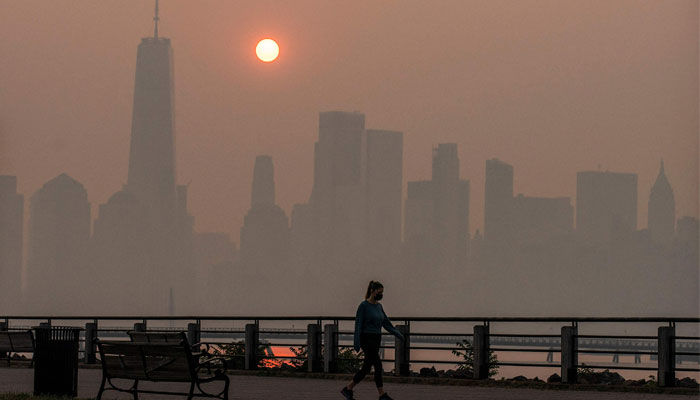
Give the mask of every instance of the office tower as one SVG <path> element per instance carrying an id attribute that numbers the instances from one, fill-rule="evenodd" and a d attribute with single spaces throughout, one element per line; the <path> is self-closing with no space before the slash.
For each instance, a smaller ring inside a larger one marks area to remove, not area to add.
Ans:
<path id="1" fill-rule="evenodd" d="M 100 206 L 98 218 L 95 223 L 94 247 L 93 258 L 97 267 L 107 276 L 115 275 L 123 279 L 125 275 L 122 270 L 136 269 L 139 282 L 129 286 L 138 292 L 125 301 L 123 311 L 134 311 L 127 301 L 149 305 L 149 312 L 165 312 L 170 288 L 177 292 L 182 305 L 190 304 L 186 283 L 194 279 L 192 241 L 194 221 L 187 211 L 187 186 L 176 184 L 173 53 L 169 38 L 158 37 L 158 9 L 156 4 L 154 37 L 143 38 L 138 47 L 136 65 L 128 173 L 126 186 L 105 204 Z M 136 288 L 143 285 L 143 290 Z"/>
<path id="2" fill-rule="evenodd" d="M 27 267 L 28 276 L 26 301 L 28 306 L 38 313 L 56 313 L 69 311 L 72 307 L 85 301 L 81 297 L 82 288 L 75 282 L 84 281 L 86 269 L 86 260 L 90 236 L 90 205 L 87 198 L 87 193 L 82 184 L 65 174 L 61 174 L 45 184 L 30 197 L 30 209 L 29 240 Z"/>
<path id="3" fill-rule="evenodd" d="M 651 189 L 648 204 L 648 228 L 651 239 L 653 243 L 667 244 L 671 242 L 675 233 L 675 204 L 673 191 L 665 173 L 663 160 L 661 163 L 659 172 L 655 182 Z"/>
<path id="4" fill-rule="evenodd" d="M 691 246 L 697 250 L 699 244 L 700 230 L 700 224 L 698 218 L 687 216 L 680 217 L 677 222 L 676 237 L 681 244 Z"/>
<path id="5" fill-rule="evenodd" d="M 286 269 L 289 259 L 289 245 L 290 237 L 288 219 L 283 210 L 275 204 L 274 171 L 271 156 L 260 155 L 255 160 L 252 188 L 251 207 L 247 215 L 245 216 L 240 238 L 241 242 L 240 247 L 241 262 L 248 267 L 264 268 L 263 272 L 268 271 L 271 277 L 275 272 L 281 272 Z"/>
<path id="6" fill-rule="evenodd" d="M 458 271 L 455 267 L 466 266 L 468 259 L 469 225 L 469 181 L 459 179 L 459 162 L 456 143 L 440 144 L 433 149 L 432 172 L 432 181 L 409 182 L 406 204 L 405 230 L 406 254 L 410 262 L 432 268 L 438 273 L 449 274 Z"/>
<path id="7" fill-rule="evenodd" d="M 316 240 L 316 226 L 312 207 L 308 204 L 294 204 L 292 210 L 291 216 L 290 245 L 290 259 L 293 264 L 295 269 L 306 274 L 316 274 L 318 271 L 315 264 Z"/>
<path id="8" fill-rule="evenodd" d="M 364 169 L 366 165 L 366 155 L 363 150 L 366 139 L 364 113 L 332 111 L 319 113 L 319 139 L 315 144 L 314 183 L 309 203 L 313 211 L 316 234 L 315 261 L 321 268 L 335 270 L 353 267 L 365 263 L 364 247 L 366 240 L 365 207 L 366 195 L 364 177 Z"/>
<path id="9" fill-rule="evenodd" d="M 23 240 L 24 196 L 17 193 L 17 178 L 14 176 L 0 175 L 0 305 L 0 311 L 8 313 L 17 312 L 17 308 L 21 303 L 21 275 L 23 255 Z"/>
<path id="10" fill-rule="evenodd" d="M 486 161 L 484 223 L 484 241 L 500 244 L 507 243 L 512 238 L 511 225 L 511 219 L 513 196 L 513 166 L 494 158 Z"/>
<path id="11" fill-rule="evenodd" d="M 366 237 L 368 262 L 369 266 L 386 267 L 393 265 L 399 260 L 401 241 L 402 201 L 403 134 L 399 132 L 380 130 L 367 130 L 367 160 L 366 181 L 367 233 Z"/>
<path id="12" fill-rule="evenodd" d="M 552 198 L 536 197 L 530 197 L 519 194 L 513 199 L 512 216 L 512 229 L 514 233 L 514 243 L 526 245 L 531 244 L 546 244 L 570 234 L 573 232 L 573 224 L 574 212 L 569 197 Z"/>
<path id="13" fill-rule="evenodd" d="M 405 219 L 404 234 L 405 250 L 407 261 L 419 265 L 425 265 L 432 260 L 433 256 L 432 251 L 433 243 L 434 199 L 431 181 L 416 181 L 407 183 L 407 196 L 405 208 Z"/>
<path id="14" fill-rule="evenodd" d="M 149 215 L 155 225 L 167 226 L 174 222 L 177 202 L 175 150 L 173 52 L 169 38 L 158 37 L 158 17 L 156 13 L 154 36 L 142 39 L 138 47 L 135 78 L 127 190 L 134 194 L 144 206 L 148 208 Z"/>
<path id="15" fill-rule="evenodd" d="M 576 229 L 582 240 L 588 243 L 603 243 L 628 238 L 637 228 L 637 175 L 629 173 L 620 173 L 596 171 L 577 172 L 576 214 Z"/>
<path id="16" fill-rule="evenodd" d="M 467 260 L 458 260 L 457 256 L 460 252 L 459 248 L 465 247 L 468 239 L 458 233 L 464 230 L 463 225 L 469 221 L 460 220 L 460 210 L 468 206 L 468 198 L 466 204 L 461 204 L 460 199 L 464 201 L 464 192 L 460 197 L 459 162 L 457 143 L 440 144 L 433 149 L 432 164 L 432 184 L 434 209 L 433 214 L 433 243 L 435 247 L 435 263 L 449 265 L 455 265 Z M 466 215 L 462 213 L 462 218 Z"/>

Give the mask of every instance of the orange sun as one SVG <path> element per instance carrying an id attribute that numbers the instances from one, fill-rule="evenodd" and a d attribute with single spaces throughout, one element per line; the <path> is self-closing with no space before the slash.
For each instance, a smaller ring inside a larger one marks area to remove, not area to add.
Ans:
<path id="1" fill-rule="evenodd" d="M 279 46 L 274 40 L 267 38 L 259 41 L 256 47 L 256 52 L 257 56 L 261 61 L 266 62 L 272 62 L 278 57 L 279 53 Z"/>

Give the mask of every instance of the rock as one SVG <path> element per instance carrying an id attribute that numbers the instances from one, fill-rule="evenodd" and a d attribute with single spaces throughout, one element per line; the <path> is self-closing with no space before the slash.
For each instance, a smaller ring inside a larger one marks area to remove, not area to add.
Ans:
<path id="1" fill-rule="evenodd" d="M 528 380 L 529 379 L 521 375 L 508 379 L 511 381 L 523 382 L 527 382 Z"/>
<path id="2" fill-rule="evenodd" d="M 427 368 L 428 367 L 422 368 L 421 367 L 419 374 L 422 377 L 438 377 L 438 374 L 433 365 L 433 367 Z"/>
<path id="3" fill-rule="evenodd" d="M 548 378 L 547 379 L 547 383 L 559 383 L 561 382 L 561 378 L 558 374 L 554 373 Z"/>
<path id="4" fill-rule="evenodd" d="M 694 379 L 687 377 L 686 377 L 682 379 L 676 379 L 676 386 L 678 387 L 691 388 L 698 388 L 698 382 Z"/>
<path id="5" fill-rule="evenodd" d="M 589 372 L 583 373 L 579 375 L 579 382 L 586 384 L 618 385 L 624 384 L 625 380 L 621 375 L 615 372 L 611 372 L 608 370 L 601 372 Z"/>
<path id="6" fill-rule="evenodd" d="M 626 386 L 642 386 L 646 385 L 647 382 L 643 379 L 638 379 L 640 380 L 626 380 L 623 384 Z"/>

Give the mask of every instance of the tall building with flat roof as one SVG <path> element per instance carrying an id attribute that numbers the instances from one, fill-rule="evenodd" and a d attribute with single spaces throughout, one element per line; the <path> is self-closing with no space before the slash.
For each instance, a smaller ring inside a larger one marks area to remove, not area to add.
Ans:
<path id="1" fill-rule="evenodd" d="M 403 178 L 402 174 L 403 158 L 403 136 L 401 132 L 367 129 L 366 205 L 367 215 L 367 249 L 368 263 L 375 266 L 390 265 L 397 262 L 400 254 L 402 217 L 402 190 Z"/>
<path id="2" fill-rule="evenodd" d="M 309 203 L 312 208 L 316 230 L 315 261 L 322 269 L 355 268 L 360 264 L 365 264 L 366 222 L 366 190 L 365 181 L 366 159 L 366 135 L 364 114 L 356 112 L 331 111 L 319 113 L 319 137 L 315 144 L 314 181 Z"/>
<path id="3" fill-rule="evenodd" d="M 576 211 L 576 230 L 581 239 L 588 243 L 605 242 L 616 240 L 625 239 L 637 229 L 637 175 L 630 173 L 619 173 L 604 171 L 584 171 L 577 174 Z"/>
<path id="4" fill-rule="evenodd" d="M 519 194 L 513 199 L 512 224 L 514 235 L 514 242 L 522 244 L 545 244 L 555 239 L 570 235 L 573 231 L 574 210 L 569 197 L 548 198 L 542 197 L 530 197 Z"/>
<path id="5" fill-rule="evenodd" d="M 433 149 L 432 168 L 432 179 L 428 181 L 409 182 L 406 203 L 405 226 L 404 234 L 405 252 L 408 261 L 424 268 L 429 268 L 436 273 L 450 276 L 468 263 L 469 233 L 469 181 L 459 179 L 459 161 L 457 143 L 443 143 Z"/>
<path id="6" fill-rule="evenodd" d="M 8 313 L 17 312 L 17 308 L 21 303 L 21 277 L 23 254 L 24 195 L 17 193 L 17 176 L 0 175 L 0 305 L 0 311 Z"/>
<path id="7" fill-rule="evenodd" d="M 484 220 L 484 240 L 488 242 L 506 242 L 512 238 L 511 216 L 513 204 L 513 187 L 514 173 L 513 166 L 494 158 L 486 161 Z"/>

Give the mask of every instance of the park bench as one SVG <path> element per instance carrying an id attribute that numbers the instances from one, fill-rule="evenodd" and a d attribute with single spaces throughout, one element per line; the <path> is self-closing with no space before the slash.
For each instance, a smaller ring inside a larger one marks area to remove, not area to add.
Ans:
<path id="1" fill-rule="evenodd" d="M 198 363 L 192 353 L 190 347 L 185 340 L 178 343 L 150 343 L 96 340 L 101 358 L 103 373 L 102 381 L 96 400 L 101 400 L 102 394 L 109 389 L 130 394 L 138 400 L 138 393 L 172 395 L 187 395 L 188 400 L 194 397 L 208 397 L 228 400 L 229 379 L 226 375 L 225 362 L 222 369 L 216 369 L 213 374 L 202 375 L 201 368 L 213 360 L 209 358 L 206 363 Z M 140 381 L 159 382 L 181 382 L 190 384 L 189 392 L 172 392 L 138 389 Z M 210 383 L 220 381 L 224 383 L 224 389 L 218 393 L 209 393 L 202 388 L 202 384 Z M 115 385 L 113 379 L 133 380 L 131 387 L 127 388 Z"/>
<path id="2" fill-rule="evenodd" d="M 7 364 L 10 365 L 12 353 L 35 353 L 35 343 L 33 333 L 31 330 L 21 331 L 11 331 L 0 331 L 0 354 L 7 354 Z M 30 364 L 30 368 L 33 367 L 33 357 Z"/>
<path id="3" fill-rule="evenodd" d="M 137 343 L 163 343 L 178 344 L 184 341 L 184 342 L 188 344 L 195 358 L 196 362 L 202 357 L 210 356 L 209 349 L 209 344 L 199 343 L 190 344 L 185 333 L 180 331 L 132 331 L 127 332 L 132 342 Z M 204 351 L 200 350 L 201 346 L 205 347 Z"/>

